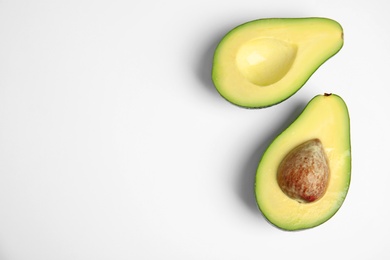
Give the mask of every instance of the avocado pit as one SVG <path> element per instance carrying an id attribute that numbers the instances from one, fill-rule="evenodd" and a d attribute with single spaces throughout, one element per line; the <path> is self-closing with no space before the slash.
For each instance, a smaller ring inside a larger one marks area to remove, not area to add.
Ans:
<path id="1" fill-rule="evenodd" d="M 281 189 L 286 195 L 295 200 L 302 203 L 308 203 L 316 201 L 322 197 L 325 193 L 328 185 L 330 172 L 327 157 L 320 139 L 312 139 L 297 146 L 288 153 L 279 166 L 277 174 L 277 181 Z"/>

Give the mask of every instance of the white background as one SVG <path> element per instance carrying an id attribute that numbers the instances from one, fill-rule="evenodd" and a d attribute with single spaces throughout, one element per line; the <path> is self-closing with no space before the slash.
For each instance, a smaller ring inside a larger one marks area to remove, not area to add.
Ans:
<path id="1" fill-rule="evenodd" d="M 389 165 L 390 129 L 389 118 L 390 18 L 388 1 L 287 1 L 275 0 L 205 1 L 91 1 L 14 1 L 0 0 L 0 260 L 169 259 L 330 259 L 389 259 L 390 206 L 389 201 L 390 170 Z M 350 110 L 353 165 L 350 191 L 342 208 L 331 220 L 316 228 L 299 232 L 282 231 L 267 223 L 257 208 L 253 194 L 254 175 L 261 155 L 271 140 L 293 120 L 311 98 L 326 91 L 342 96 Z M 259 18 L 323 16 L 337 20 L 344 27 L 345 43 L 341 51 L 322 66 L 296 95 L 279 105 L 261 110 L 248 110 L 232 105 L 218 95 L 210 79 L 212 56 L 217 43 L 227 31 L 242 23 Z"/>

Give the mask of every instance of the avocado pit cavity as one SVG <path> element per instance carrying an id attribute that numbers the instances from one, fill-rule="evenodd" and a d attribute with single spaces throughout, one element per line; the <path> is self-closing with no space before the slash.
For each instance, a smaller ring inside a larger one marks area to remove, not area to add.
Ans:
<path id="1" fill-rule="evenodd" d="M 281 189 L 286 195 L 295 200 L 302 203 L 308 203 L 316 201 L 322 197 L 325 193 L 328 185 L 330 172 L 327 157 L 320 139 L 312 139 L 297 146 L 288 153 L 279 166 L 277 174 L 277 181 Z"/>
<path id="2" fill-rule="evenodd" d="M 238 51 L 236 59 L 237 67 L 245 78 L 252 83 L 259 86 L 268 86 L 278 81 L 285 76 L 290 69 L 295 59 L 297 52 L 297 46 L 282 40 L 270 38 L 257 38 L 244 43 Z"/>

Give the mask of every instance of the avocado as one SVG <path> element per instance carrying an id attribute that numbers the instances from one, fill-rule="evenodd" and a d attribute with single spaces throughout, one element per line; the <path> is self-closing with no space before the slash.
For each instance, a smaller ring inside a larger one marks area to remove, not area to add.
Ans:
<path id="1" fill-rule="evenodd" d="M 271 106 L 286 100 L 301 88 L 315 71 L 327 60 L 338 52 L 343 47 L 343 29 L 339 23 L 327 18 L 312 17 L 308 18 L 275 18 L 254 20 L 240 25 L 233 29 L 224 36 L 216 48 L 212 68 L 212 80 L 217 90 L 225 99 L 238 106 L 250 108 L 261 108 Z"/>
<path id="2" fill-rule="evenodd" d="M 260 210 L 269 222 L 283 230 L 301 230 L 315 227 L 327 221 L 339 210 L 345 199 L 349 188 L 351 175 L 351 156 L 349 112 L 346 104 L 341 97 L 335 94 L 316 95 L 307 105 L 295 121 L 274 139 L 264 153 L 261 159 L 256 173 L 255 184 L 255 194 L 257 203 Z"/>

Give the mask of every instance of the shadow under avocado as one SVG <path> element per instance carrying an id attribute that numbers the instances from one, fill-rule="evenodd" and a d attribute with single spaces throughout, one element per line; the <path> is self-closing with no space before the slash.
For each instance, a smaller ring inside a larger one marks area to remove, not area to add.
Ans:
<path id="1" fill-rule="evenodd" d="M 219 40 L 218 38 L 210 47 L 209 45 L 208 49 L 202 54 L 202 57 L 198 63 L 196 73 L 198 78 L 201 82 L 204 87 L 209 91 L 213 91 L 213 94 L 218 94 L 218 93 L 213 84 L 211 75 L 213 59 L 215 49 L 218 44 Z"/>
<path id="2" fill-rule="evenodd" d="M 205 45 L 203 51 L 199 55 L 196 61 L 195 68 L 195 72 L 196 76 L 201 83 L 202 86 L 206 88 L 206 90 L 211 92 L 212 94 L 220 96 L 218 92 L 214 86 L 212 79 L 212 69 L 213 65 L 214 53 L 219 43 L 232 27 L 232 25 L 221 29 L 210 37 L 208 41 Z"/>

